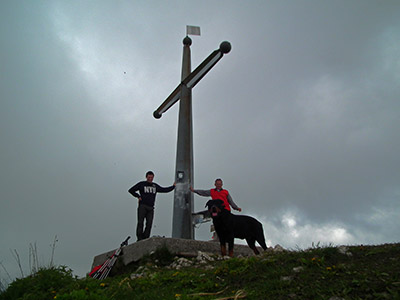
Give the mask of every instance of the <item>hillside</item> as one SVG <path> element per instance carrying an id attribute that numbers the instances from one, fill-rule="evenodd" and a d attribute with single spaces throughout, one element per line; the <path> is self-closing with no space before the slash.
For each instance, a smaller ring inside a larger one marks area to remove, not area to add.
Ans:
<path id="1" fill-rule="evenodd" d="M 143 259 L 140 264 L 130 266 L 130 271 L 101 281 L 90 278 L 79 279 L 74 277 L 71 270 L 65 267 L 43 269 L 34 275 L 14 282 L 0 296 L 0 300 L 28 299 L 32 300 L 61 299 L 92 300 L 115 299 L 172 299 L 176 300 L 191 299 L 302 299 L 400 299 L 400 244 L 387 244 L 375 246 L 317 247 L 305 250 L 274 252 L 268 251 L 258 257 L 242 258 L 238 257 L 226 259 L 201 253 L 196 257 L 190 259 L 174 257 L 164 248 Z"/>

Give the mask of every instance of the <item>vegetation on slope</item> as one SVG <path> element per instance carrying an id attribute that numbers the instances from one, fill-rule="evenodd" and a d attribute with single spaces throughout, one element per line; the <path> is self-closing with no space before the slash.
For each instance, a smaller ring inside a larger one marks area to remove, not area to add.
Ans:
<path id="1" fill-rule="evenodd" d="M 0 300 L 47 300 L 55 299 L 59 300 L 152 299 L 171 299 L 175 300 L 192 299 L 363 299 L 400 299 L 400 244 L 388 244 L 377 246 L 319 247 L 300 251 L 266 252 L 258 257 L 243 258 L 217 259 L 195 264 L 177 269 L 171 266 L 176 259 L 163 248 L 141 261 L 140 265 L 130 266 L 131 271 L 101 281 L 90 278 L 79 279 L 73 276 L 72 271 L 63 266 L 41 269 L 33 275 L 14 281 L 0 296 Z"/>

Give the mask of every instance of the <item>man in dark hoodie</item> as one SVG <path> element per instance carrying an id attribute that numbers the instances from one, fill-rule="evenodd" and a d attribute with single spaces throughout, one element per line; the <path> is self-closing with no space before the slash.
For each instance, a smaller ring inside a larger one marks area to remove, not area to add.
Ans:
<path id="1" fill-rule="evenodd" d="M 155 200 L 157 192 L 163 193 L 167 193 L 175 189 L 175 183 L 169 187 L 162 187 L 156 183 L 153 182 L 154 174 L 151 170 L 146 173 L 146 181 L 139 182 L 129 189 L 129 193 L 134 197 L 138 198 L 137 221 L 136 236 L 137 234 L 137 241 L 144 239 L 149 238 L 153 221 Z M 144 220 L 146 220 L 145 228 L 143 231 L 144 224 Z"/>

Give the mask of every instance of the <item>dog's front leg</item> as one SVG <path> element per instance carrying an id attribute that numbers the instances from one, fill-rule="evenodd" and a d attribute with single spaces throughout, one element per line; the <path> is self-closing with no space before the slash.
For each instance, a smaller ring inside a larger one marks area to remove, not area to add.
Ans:
<path id="1" fill-rule="evenodd" d="M 256 247 L 257 246 L 253 246 L 252 249 L 255 254 L 255 255 L 259 255 L 260 253 Z"/>
<path id="2" fill-rule="evenodd" d="M 230 240 L 229 240 L 228 244 L 229 254 L 230 257 L 233 257 L 234 239 Z"/>
<path id="3" fill-rule="evenodd" d="M 222 243 L 220 244 L 221 248 L 221 254 L 223 257 L 226 256 L 226 247 L 225 242 L 223 245 Z"/>

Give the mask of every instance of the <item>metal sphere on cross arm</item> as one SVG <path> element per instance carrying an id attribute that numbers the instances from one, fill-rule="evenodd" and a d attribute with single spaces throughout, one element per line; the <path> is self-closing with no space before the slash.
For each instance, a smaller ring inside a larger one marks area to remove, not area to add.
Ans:
<path id="1" fill-rule="evenodd" d="M 227 41 L 223 41 L 220 45 L 219 50 L 220 48 L 220 51 L 224 54 L 226 54 L 230 52 L 232 47 L 231 48 L 231 44 Z"/>
<path id="2" fill-rule="evenodd" d="M 158 119 L 161 118 L 162 115 L 156 111 L 154 111 L 153 114 L 154 118 Z"/>

